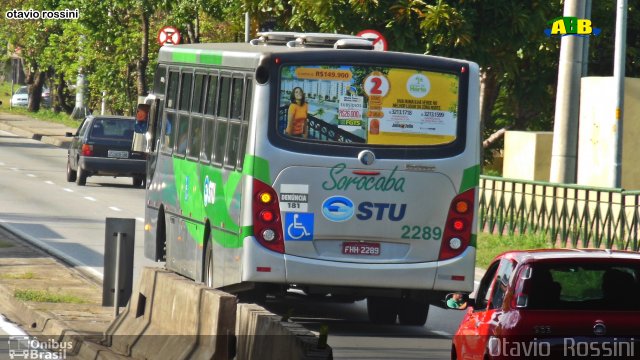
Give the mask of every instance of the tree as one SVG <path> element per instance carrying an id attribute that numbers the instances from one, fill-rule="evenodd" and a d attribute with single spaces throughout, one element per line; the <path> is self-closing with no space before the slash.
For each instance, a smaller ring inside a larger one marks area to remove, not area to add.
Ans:
<path id="1" fill-rule="evenodd" d="M 29 111 L 36 112 L 40 109 L 42 91 L 47 75 L 49 68 L 41 64 L 43 55 L 48 45 L 50 36 L 60 32 L 60 26 L 55 21 L 38 19 L 26 21 L 22 20 L 4 19 L 0 23 L 0 32 L 4 33 L 9 43 L 9 51 L 20 55 L 24 62 L 27 78 L 27 84 L 29 84 L 29 103 L 28 107 Z M 14 0 L 7 3 L 7 9 L 25 9 L 38 8 L 39 5 L 43 5 L 55 6 L 56 1 L 42 0 L 44 1 Z"/>

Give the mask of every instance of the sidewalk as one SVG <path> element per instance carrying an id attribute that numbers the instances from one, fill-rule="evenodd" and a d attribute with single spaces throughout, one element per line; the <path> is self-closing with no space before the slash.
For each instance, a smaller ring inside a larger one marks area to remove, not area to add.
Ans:
<path id="1" fill-rule="evenodd" d="M 63 148 L 68 148 L 72 138 L 64 136 L 66 132 L 74 133 L 78 129 L 68 127 L 62 124 L 33 119 L 27 116 L 3 113 L 0 108 L 0 130 L 7 131 L 23 137 L 29 138 Z"/>
<path id="2" fill-rule="evenodd" d="M 70 341 L 73 347 L 79 347 L 82 340 L 99 341 L 113 318 L 115 309 L 101 306 L 102 296 L 102 286 L 41 250 L 35 248 L 0 226 L 0 312 L 32 336 L 37 336 L 41 342 L 50 339 L 58 341 Z M 39 297 L 41 301 L 46 296 L 51 301 L 56 301 L 57 296 L 59 302 L 28 301 Z M 67 358 L 73 358 L 73 351 L 67 351 Z M 79 303 L 62 302 L 74 300 Z M 4 354 L 0 353 L 0 358 L 5 358 Z"/>

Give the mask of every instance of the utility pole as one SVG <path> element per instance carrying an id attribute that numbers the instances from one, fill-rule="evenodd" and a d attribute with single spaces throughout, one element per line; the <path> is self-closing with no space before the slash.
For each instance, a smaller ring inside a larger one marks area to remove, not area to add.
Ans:
<path id="1" fill-rule="evenodd" d="M 250 17 L 249 12 L 246 12 L 245 15 L 245 43 L 248 43 L 250 40 Z"/>
<path id="2" fill-rule="evenodd" d="M 614 126 L 615 136 L 614 140 L 615 148 L 615 157 L 613 163 L 613 171 L 614 177 L 612 186 L 618 188 L 622 188 L 622 159 L 623 137 L 624 91 L 625 75 L 626 43 L 627 21 L 627 0 L 617 0 L 616 25 L 615 41 L 614 64 L 614 81 L 616 85 L 615 97 L 616 101 L 615 108 L 615 119 Z"/>
<path id="3" fill-rule="evenodd" d="M 76 86 L 76 91 L 75 106 L 72 112 L 71 117 L 75 119 L 83 119 L 88 113 L 88 109 L 85 104 L 85 97 L 84 99 L 86 81 L 83 72 L 82 65 L 83 61 L 83 57 L 81 54 L 79 58 L 80 66 L 78 72 Z M 81 35 L 79 40 L 80 48 L 84 46 L 85 35 Z"/>
<path id="4" fill-rule="evenodd" d="M 577 160 L 580 96 L 580 86 L 582 70 L 582 54 L 584 38 L 577 36 L 562 36 L 561 43 L 559 65 L 553 140 L 550 175 L 550 181 L 560 183 L 576 183 Z M 584 18 L 585 10 L 585 3 L 580 0 L 565 0 L 563 16 L 568 17 Z"/>

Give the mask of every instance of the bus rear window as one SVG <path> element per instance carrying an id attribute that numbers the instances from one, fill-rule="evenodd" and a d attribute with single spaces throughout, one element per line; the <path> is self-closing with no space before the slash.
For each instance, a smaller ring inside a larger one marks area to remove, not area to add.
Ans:
<path id="1" fill-rule="evenodd" d="M 458 125 L 459 77 L 453 74 L 410 69 L 373 66 L 304 66 L 283 66 L 280 75 L 278 132 L 285 136 L 319 141 L 357 143 L 380 145 L 422 146 L 447 144 L 455 141 Z"/>

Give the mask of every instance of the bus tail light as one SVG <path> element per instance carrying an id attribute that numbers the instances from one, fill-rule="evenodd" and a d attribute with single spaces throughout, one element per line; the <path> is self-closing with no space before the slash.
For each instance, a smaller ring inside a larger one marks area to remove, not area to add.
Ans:
<path id="1" fill-rule="evenodd" d="M 84 156 L 93 156 L 93 145 L 85 144 L 83 144 L 81 148 L 81 154 Z"/>
<path id="2" fill-rule="evenodd" d="M 254 236 L 260 244 L 270 250 L 280 253 L 284 253 L 284 240 L 282 234 L 282 226 L 280 214 L 279 204 L 275 190 L 268 185 L 254 178 L 253 185 L 253 222 Z"/>
<path id="3" fill-rule="evenodd" d="M 472 227 L 474 212 L 475 188 L 473 188 L 456 196 L 451 203 L 447 218 L 439 255 L 439 260 L 444 260 L 452 258 L 461 254 L 470 244 L 472 233 Z"/>

